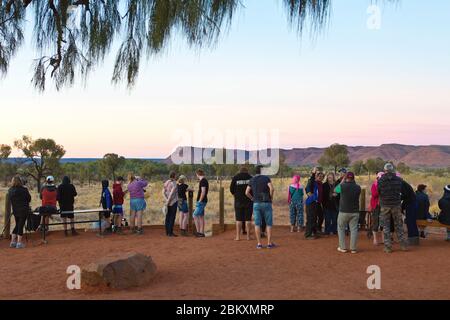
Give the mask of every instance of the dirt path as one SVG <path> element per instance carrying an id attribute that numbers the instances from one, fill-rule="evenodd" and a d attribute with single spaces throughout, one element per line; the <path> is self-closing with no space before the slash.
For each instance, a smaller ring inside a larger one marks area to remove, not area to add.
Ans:
<path id="1" fill-rule="evenodd" d="M 212 238 L 201 239 L 189 238 L 166 238 L 161 230 L 148 230 L 144 236 L 113 236 L 98 238 L 92 233 L 84 233 L 76 238 L 64 238 L 61 233 L 50 234 L 48 246 L 30 244 L 28 248 L 22 251 L 10 249 L 6 240 L 0 241 L 0 299 L 10 298 L 17 299 L 450 299 L 450 243 L 436 238 L 423 240 L 421 246 L 409 252 L 395 252 L 391 255 L 384 254 L 381 247 L 373 247 L 364 232 L 360 237 L 360 254 L 340 254 L 336 251 L 337 238 L 333 237 L 307 242 L 301 234 L 290 234 L 285 227 L 275 228 L 275 240 L 279 247 L 273 250 L 256 250 L 254 241 L 235 242 L 231 232 Z M 88 290 L 70 291 L 66 288 L 66 268 L 70 265 L 83 265 L 95 260 L 98 255 L 104 255 L 112 250 L 141 252 L 152 256 L 158 267 L 158 275 L 150 287 L 121 291 Z M 371 291 L 366 288 L 367 277 L 366 270 L 369 265 L 381 266 L 382 278 L 382 290 Z"/>

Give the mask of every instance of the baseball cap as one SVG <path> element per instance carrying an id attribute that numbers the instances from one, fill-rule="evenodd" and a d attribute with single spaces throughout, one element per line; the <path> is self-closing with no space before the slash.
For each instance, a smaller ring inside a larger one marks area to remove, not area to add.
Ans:
<path id="1" fill-rule="evenodd" d="M 393 164 L 391 163 L 386 163 L 384 167 L 384 170 L 388 172 L 394 172 L 395 169 Z"/>
<path id="2" fill-rule="evenodd" d="M 339 173 L 347 173 L 347 169 L 345 168 L 340 168 L 338 172 Z"/>
<path id="3" fill-rule="evenodd" d="M 355 174 L 353 172 L 349 172 L 346 174 L 346 178 L 349 179 L 350 179 L 354 180 L 355 178 Z"/>

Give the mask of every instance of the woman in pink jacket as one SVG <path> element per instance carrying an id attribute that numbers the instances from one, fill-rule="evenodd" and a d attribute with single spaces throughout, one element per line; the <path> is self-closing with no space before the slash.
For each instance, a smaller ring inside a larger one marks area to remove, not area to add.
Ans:
<path id="1" fill-rule="evenodd" d="M 372 183 L 371 192 L 370 206 L 372 221 L 372 225 L 373 241 L 374 245 L 378 245 L 379 244 L 378 240 L 381 229 L 380 220 L 380 206 L 378 190 L 378 180 L 385 174 L 382 172 L 377 173 L 377 178 L 373 184 Z M 383 241 L 380 242 L 383 243 Z"/>

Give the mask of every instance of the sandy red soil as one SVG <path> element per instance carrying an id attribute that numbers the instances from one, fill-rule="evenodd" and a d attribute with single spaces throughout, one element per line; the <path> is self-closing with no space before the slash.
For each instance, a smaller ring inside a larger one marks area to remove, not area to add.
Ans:
<path id="1" fill-rule="evenodd" d="M 275 228 L 275 240 L 279 247 L 272 250 L 256 250 L 254 241 L 235 242 L 231 232 L 205 239 L 187 238 L 165 238 L 163 230 L 147 230 L 144 236 L 135 235 L 99 237 L 92 233 L 83 233 L 77 238 L 64 238 L 60 232 L 50 234 L 48 245 L 39 245 L 36 236 L 24 250 L 9 249 L 7 240 L 0 240 L 0 299 L 224 299 L 450 299 L 450 243 L 437 238 L 426 239 L 417 247 L 408 252 L 395 251 L 392 255 L 383 254 L 382 247 L 374 247 L 364 234 L 360 234 L 360 253 L 354 255 L 337 253 L 337 237 L 324 238 L 313 241 L 304 240 L 302 234 L 290 234 L 286 227 Z M 157 276 L 148 287 L 126 290 L 86 289 L 71 291 L 66 288 L 66 268 L 70 265 L 85 265 L 112 251 L 125 252 L 133 251 L 151 255 L 158 267 Z M 366 284 L 368 276 L 365 271 L 369 265 L 381 266 L 382 278 L 382 290 L 368 290 Z"/>

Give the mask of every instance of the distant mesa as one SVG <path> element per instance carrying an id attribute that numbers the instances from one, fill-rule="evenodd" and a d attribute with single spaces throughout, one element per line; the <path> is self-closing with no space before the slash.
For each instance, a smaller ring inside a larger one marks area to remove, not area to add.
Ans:
<path id="1" fill-rule="evenodd" d="M 450 146 L 439 145 L 419 146 L 396 144 L 384 144 L 380 146 L 349 146 L 348 149 L 350 158 L 352 162 L 360 160 L 364 161 L 370 158 L 375 158 L 379 157 L 383 159 L 398 162 L 402 162 L 411 167 L 418 167 L 435 168 L 450 167 Z M 285 158 L 286 164 L 292 166 L 303 166 L 316 165 L 319 159 L 326 148 L 309 147 L 307 148 L 280 149 L 281 153 Z M 166 163 L 172 163 L 170 155 L 163 161 Z M 191 153 L 194 154 L 194 150 L 198 151 L 206 149 L 193 147 Z M 245 150 L 245 156 L 247 160 L 249 156 L 249 152 Z"/>

